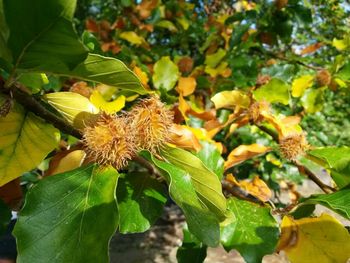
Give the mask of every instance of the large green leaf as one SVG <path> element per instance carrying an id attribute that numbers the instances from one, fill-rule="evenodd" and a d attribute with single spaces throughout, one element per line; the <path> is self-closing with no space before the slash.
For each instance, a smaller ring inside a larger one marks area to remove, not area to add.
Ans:
<path id="1" fill-rule="evenodd" d="M 324 161 L 326 168 L 330 169 L 331 175 L 333 179 L 338 186 L 338 187 L 342 188 L 350 184 L 350 148 L 345 146 L 341 147 L 328 147 L 316 149 L 308 152 L 311 156 L 315 157 Z"/>
<path id="2" fill-rule="evenodd" d="M 19 104 L 14 104 L 13 108 L 6 117 L 0 117 L 0 186 L 1 186 L 20 176 L 24 173 L 36 167 L 46 156 L 50 152 L 58 145 L 59 132 L 52 125 L 45 122 L 32 113 L 25 111 Z M 4 98 L 0 97 L 0 103 L 1 105 Z"/>
<path id="3" fill-rule="evenodd" d="M 210 246 L 217 246 L 219 243 L 220 233 L 219 222 L 222 216 L 218 216 L 215 211 L 210 210 L 210 208 L 206 206 L 203 196 L 198 192 L 192 179 L 193 174 L 188 173 L 175 165 L 174 164 L 159 160 L 155 158 L 148 153 L 144 152 L 143 155 L 150 160 L 159 168 L 166 172 L 163 174 L 169 185 L 169 190 L 171 198 L 176 202 L 183 211 L 185 215 L 189 230 L 202 242 Z M 203 177 L 202 181 L 206 184 L 206 180 L 210 177 L 216 178 L 218 180 L 216 175 L 210 172 Z"/>
<path id="4" fill-rule="evenodd" d="M 189 263 L 187 262 L 196 263 L 201 263 L 205 260 L 207 253 L 207 246 L 203 244 L 199 241 L 197 239 L 188 229 L 187 225 L 185 225 L 183 229 L 183 241 L 181 247 L 178 248 L 176 256 L 178 263 Z"/>
<path id="5" fill-rule="evenodd" d="M 206 206 L 218 216 L 218 218 L 225 219 L 226 204 L 226 200 L 222 192 L 221 182 L 215 174 L 207 168 L 201 160 L 189 152 L 179 148 L 173 148 L 169 147 L 161 152 L 162 157 L 168 162 L 174 165 L 178 168 L 184 171 L 189 175 L 193 185 L 196 191 L 201 198 L 201 202 Z"/>
<path id="6" fill-rule="evenodd" d="M 324 93 L 324 89 L 323 88 L 319 88 L 317 89 L 307 89 L 301 99 L 301 102 L 307 113 L 314 113 L 318 111 L 322 110 L 324 102 L 323 93 Z"/>
<path id="7" fill-rule="evenodd" d="M 166 56 L 167 57 L 163 57 L 154 64 L 154 68 L 153 83 L 155 87 L 155 88 L 159 89 L 163 88 L 164 90 L 168 91 L 174 88 L 179 76 L 179 70 L 177 66 L 174 62 L 171 61 L 170 57 Z"/>
<path id="8" fill-rule="evenodd" d="M 23 69 L 33 69 L 45 71 L 59 70 L 65 70 L 70 69 L 85 59 L 87 55 L 87 50 L 79 40 L 77 35 L 73 27 L 72 20 L 76 4 L 76 0 L 57 0 L 53 1 L 39 0 L 4 0 L 4 7 L 6 19 L 10 32 L 8 46 L 11 50 L 16 66 Z"/>
<path id="9" fill-rule="evenodd" d="M 284 81 L 277 78 L 272 78 L 268 83 L 262 86 L 253 92 L 254 98 L 259 101 L 267 101 L 272 103 L 274 102 L 278 102 L 283 104 L 288 105 L 290 96 L 289 91 L 289 85 L 285 82 Z"/>
<path id="10" fill-rule="evenodd" d="M 81 63 L 71 70 L 59 70 L 52 71 L 52 73 L 76 78 L 99 83 L 105 84 L 111 86 L 136 92 L 140 94 L 146 94 L 147 92 L 142 85 L 140 81 L 136 75 L 130 70 L 126 66 L 123 62 L 119 60 L 114 58 L 106 57 L 96 54 L 89 54 L 87 58 Z"/>
<path id="11" fill-rule="evenodd" d="M 350 187 L 346 187 L 334 193 L 328 194 L 323 194 L 313 195 L 310 197 L 302 200 L 301 206 L 307 205 L 314 204 L 320 204 L 336 212 L 344 217 L 348 219 L 350 219 Z"/>
<path id="12" fill-rule="evenodd" d="M 228 208 L 232 213 L 231 219 L 230 217 L 223 224 L 221 232 L 221 241 L 225 249 L 228 251 L 232 249 L 237 249 L 240 253 L 247 263 L 260 263 L 264 255 L 273 253 L 275 249 L 279 236 L 279 230 L 277 222 L 270 213 L 270 208 L 260 206 L 256 204 L 233 197 L 228 200 Z"/>
<path id="13" fill-rule="evenodd" d="M 206 141 L 201 141 L 202 149 L 196 154 L 199 159 L 205 164 L 205 166 L 215 173 L 219 178 L 220 179 L 222 178 L 224 170 L 224 160 L 221 155 L 216 146 L 213 144 Z"/>
<path id="14" fill-rule="evenodd" d="M 60 263 L 64 262 L 81 263 L 109 262 L 108 255 L 109 240 L 116 230 L 118 223 L 118 211 L 115 196 L 116 183 L 119 175 L 114 168 L 100 168 L 95 165 L 88 165 L 68 172 L 52 176 L 42 180 L 27 193 L 25 205 L 21 212 L 14 231 L 17 241 L 19 255 L 17 259 L 19 263 L 32 262 L 40 263 L 55 262 Z"/>
<path id="15" fill-rule="evenodd" d="M 119 179 L 117 190 L 117 196 L 119 212 L 120 213 L 119 230 L 122 233 L 130 233 L 143 232 L 150 228 L 163 211 L 163 207 L 167 200 L 166 192 L 162 184 L 148 174 L 146 173 L 129 173 Z"/>

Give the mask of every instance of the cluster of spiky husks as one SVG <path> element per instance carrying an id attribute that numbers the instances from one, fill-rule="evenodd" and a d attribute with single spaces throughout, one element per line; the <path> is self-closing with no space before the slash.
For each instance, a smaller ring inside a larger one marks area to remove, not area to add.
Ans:
<path id="1" fill-rule="evenodd" d="M 157 97 L 152 97 L 141 101 L 129 112 L 130 126 L 136 131 L 135 142 L 137 150 L 147 150 L 153 153 L 157 153 L 162 145 L 169 140 L 170 133 L 170 129 L 172 125 L 173 121 L 173 115 L 170 111 L 166 109 L 164 105 Z"/>
<path id="2" fill-rule="evenodd" d="M 248 113 L 247 111 L 250 120 L 254 123 L 258 123 L 262 121 L 262 119 L 263 119 L 261 114 L 264 112 L 268 112 L 270 111 L 270 107 L 268 103 L 268 102 L 263 101 L 261 102 L 254 102 L 253 105 L 252 103 L 248 109 Z"/>
<path id="3" fill-rule="evenodd" d="M 282 156 L 288 160 L 293 161 L 297 160 L 297 158 L 305 154 L 305 152 L 309 147 L 304 133 L 299 133 L 295 134 L 291 134 L 287 136 L 286 136 L 279 141 L 279 148 L 282 155 Z"/>
<path id="4" fill-rule="evenodd" d="M 169 131 L 172 124 L 173 116 L 170 111 L 166 109 L 163 103 L 156 97 L 152 97 L 147 99 L 141 100 L 134 106 L 132 110 L 119 116 L 102 113 L 84 129 L 84 133 L 83 140 L 88 157 L 94 161 L 103 165 L 111 165 L 119 170 L 127 165 L 128 161 L 132 159 L 139 150 L 147 150 L 153 153 L 157 153 L 162 146 L 169 140 Z"/>
<path id="5" fill-rule="evenodd" d="M 83 140 L 88 157 L 99 164 L 106 165 L 111 165 L 117 169 L 120 169 L 127 165 L 128 161 L 135 155 L 135 148 L 133 139 L 130 135 L 130 127 L 129 127 L 125 117 L 118 117 L 114 115 L 109 115 L 105 113 L 101 113 L 95 122 L 91 126 L 87 126 L 84 130 Z"/>

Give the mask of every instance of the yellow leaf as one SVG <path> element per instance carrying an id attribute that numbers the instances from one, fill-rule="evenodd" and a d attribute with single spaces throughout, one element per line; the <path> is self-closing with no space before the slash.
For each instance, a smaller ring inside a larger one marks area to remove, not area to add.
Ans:
<path id="1" fill-rule="evenodd" d="M 287 216 L 284 217 L 281 225 L 282 229 L 280 241 L 278 246 L 279 250 L 284 250 L 292 263 L 308 263 L 312 262 L 323 263 L 345 263 L 350 257 L 350 235 L 340 222 L 328 214 L 323 214 L 318 218 L 305 218 L 297 220 Z"/>
<path id="2" fill-rule="evenodd" d="M 176 90 L 180 93 L 178 94 L 182 94 L 182 96 L 187 96 L 193 93 L 196 87 L 196 79 L 192 77 L 180 77 L 179 82 L 178 80 L 178 85 L 176 88 Z"/>
<path id="3" fill-rule="evenodd" d="M 343 80 L 339 78 L 335 78 L 334 81 L 338 84 L 340 88 L 346 88 L 347 86 L 347 85 Z"/>
<path id="4" fill-rule="evenodd" d="M 46 156 L 50 152 L 58 145 L 59 135 L 59 131 L 52 126 L 52 125 L 45 122 L 32 113 L 25 112 L 20 105 L 15 104 L 9 113 L 4 117 L 0 117 L 0 186 L 5 184 L 20 176 L 25 172 L 29 171 L 37 167 Z"/>
<path id="5" fill-rule="evenodd" d="M 269 151 L 271 151 L 271 148 L 258 144 L 253 144 L 249 145 L 241 145 L 236 148 L 229 154 L 224 166 L 226 170 L 231 167 L 241 163 L 256 156 L 263 154 Z"/>
<path id="6" fill-rule="evenodd" d="M 235 90 L 231 91 L 223 91 L 216 94 L 211 98 L 211 100 L 214 104 L 216 109 L 223 108 L 227 108 L 231 109 L 235 106 L 239 106 L 243 108 L 245 108 L 249 107 L 250 103 L 250 98 L 242 92 Z"/>
<path id="7" fill-rule="evenodd" d="M 147 73 L 143 71 L 139 67 L 135 66 L 133 70 L 133 71 L 139 78 L 142 84 L 143 85 L 147 87 L 148 85 L 149 79 Z"/>
<path id="8" fill-rule="evenodd" d="M 228 68 L 228 63 L 226 62 L 221 62 L 219 66 L 215 68 L 212 67 L 208 65 L 205 68 L 205 72 L 209 74 L 211 77 L 215 77 L 219 75 L 226 78 L 230 76 L 231 74 L 231 70 L 232 69 Z"/>
<path id="9" fill-rule="evenodd" d="M 90 100 L 93 105 L 97 108 L 105 112 L 110 114 L 118 112 L 125 106 L 125 100 L 126 102 L 125 96 L 122 95 L 120 96 L 116 99 L 110 102 L 107 102 L 103 97 L 98 90 L 95 90 L 90 97 Z"/>
<path id="10" fill-rule="evenodd" d="M 136 34 L 135 32 L 131 31 L 125 31 L 120 34 L 119 37 L 125 40 L 126 40 L 132 44 L 137 45 L 141 45 L 145 43 L 146 43 L 145 39 L 142 37 Z"/>
<path id="11" fill-rule="evenodd" d="M 332 44 L 337 50 L 342 51 L 348 48 L 348 43 L 347 39 L 340 39 L 334 38 Z"/>
<path id="12" fill-rule="evenodd" d="M 44 97 L 50 105 L 56 109 L 57 111 L 61 113 L 64 118 L 75 127 L 79 129 L 85 127 L 84 122 L 88 119 L 94 114 L 97 114 L 99 111 L 87 98 L 77 93 L 69 92 L 57 92 L 51 93 L 45 95 Z"/>
<path id="13" fill-rule="evenodd" d="M 86 154 L 83 150 L 70 150 L 66 152 L 62 152 L 57 154 L 51 159 L 49 168 L 45 175 L 52 175 L 61 173 L 75 169 L 81 166 L 85 158 Z"/>
<path id="14" fill-rule="evenodd" d="M 170 135 L 170 143 L 171 143 L 179 147 L 186 149 L 195 150 L 196 152 L 200 151 L 202 147 L 201 146 L 198 139 L 197 138 L 194 134 L 187 126 L 183 125 L 173 124 L 171 128 Z"/>
<path id="15" fill-rule="evenodd" d="M 246 192 L 252 195 L 260 200 L 264 202 L 266 202 L 272 197 L 272 193 L 266 183 L 257 176 L 254 177 L 253 180 L 249 179 L 238 181 L 234 178 L 232 174 L 228 174 L 226 178 L 226 180 L 232 184 L 241 188 Z"/>
<path id="16" fill-rule="evenodd" d="M 305 75 L 293 80 L 292 87 L 292 96 L 295 97 L 299 97 L 303 94 L 306 89 L 312 86 L 313 82 L 314 76 L 310 75 Z"/>

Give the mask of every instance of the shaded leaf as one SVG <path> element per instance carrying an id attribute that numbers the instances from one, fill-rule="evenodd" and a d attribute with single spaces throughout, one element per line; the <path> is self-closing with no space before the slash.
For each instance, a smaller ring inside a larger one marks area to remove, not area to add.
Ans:
<path id="1" fill-rule="evenodd" d="M 295 220 L 287 216 L 284 217 L 281 225 L 282 230 L 278 248 L 285 251 L 290 261 L 294 263 L 307 263 L 311 262 L 326 263 L 344 263 L 350 258 L 350 235 L 346 229 L 334 218 L 327 214 L 323 214 L 318 218 L 306 218 Z"/>
<path id="2" fill-rule="evenodd" d="M 231 217 L 222 223 L 221 234 L 221 242 L 227 251 L 234 249 L 238 250 L 247 263 L 260 263 L 264 255 L 273 253 L 277 244 L 279 233 L 278 225 L 276 221 L 270 213 L 270 208 L 266 207 L 262 207 L 256 204 L 233 197 L 228 199 L 228 209 L 232 212 Z"/>
<path id="3" fill-rule="evenodd" d="M 188 229 L 186 224 L 183 229 L 183 241 L 181 247 L 178 248 L 176 256 L 178 263 L 189 263 L 187 262 L 196 263 L 200 263 L 204 261 L 206 257 L 207 253 L 207 246 L 203 244 L 194 237 Z"/>
<path id="4" fill-rule="evenodd" d="M 21 212 L 14 231 L 17 241 L 19 255 L 18 262 L 73 262 L 109 262 L 108 255 L 108 248 L 109 242 L 118 225 L 118 211 L 115 196 L 116 185 L 119 174 L 112 168 L 100 168 L 95 165 L 89 165 L 72 171 L 48 177 L 40 182 L 28 192 L 25 205 Z"/>
<path id="5" fill-rule="evenodd" d="M 50 152 L 58 145 L 58 139 L 59 135 L 58 130 L 51 125 L 45 122 L 32 113 L 23 111 L 25 110 L 19 105 L 15 104 L 9 113 L 6 117 L 0 117 L 0 186 L 5 184 L 20 176 L 24 173 L 35 168 L 46 156 Z"/>
<path id="6" fill-rule="evenodd" d="M 8 42 L 8 46 L 11 50 L 14 59 L 18 68 L 46 71 L 67 70 L 71 69 L 86 58 L 88 51 L 80 41 L 73 27 L 72 20 L 76 4 L 76 0 L 60 0 L 54 1 L 36 0 L 32 1 L 20 0 L 15 1 L 9 0 L 4 0 L 4 7 L 7 23 L 10 30 L 10 34 Z M 38 7 L 45 6 L 45 12 Z"/>
<path id="7" fill-rule="evenodd" d="M 179 76 L 179 72 L 178 68 L 176 64 L 170 60 L 170 57 L 166 56 L 167 57 L 163 57 L 154 64 L 153 84 L 154 84 L 155 88 L 160 89 L 162 88 L 168 91 L 174 88 Z"/>
<path id="8" fill-rule="evenodd" d="M 11 211 L 7 205 L 0 199 L 0 235 L 1 236 L 6 232 L 9 222 L 10 224 L 11 216 Z"/>
<path id="9" fill-rule="evenodd" d="M 143 232 L 149 229 L 163 212 L 163 207 L 167 200 L 166 192 L 164 186 L 158 181 L 146 173 L 129 173 L 119 179 L 117 190 L 117 195 L 119 214 L 119 231 L 124 234 L 131 233 Z"/>
<path id="10" fill-rule="evenodd" d="M 324 89 L 320 88 L 318 89 L 307 89 L 304 94 L 302 98 L 301 97 L 301 102 L 307 113 L 314 113 L 318 111 L 322 110 L 324 102 L 323 93 Z"/>
<path id="11" fill-rule="evenodd" d="M 273 78 L 266 84 L 257 89 L 257 90 L 253 91 L 254 98 L 259 101 L 266 101 L 271 103 L 275 102 L 279 102 L 283 104 L 288 105 L 290 96 L 289 95 L 289 85 L 285 82 L 282 80 L 275 78 Z"/>

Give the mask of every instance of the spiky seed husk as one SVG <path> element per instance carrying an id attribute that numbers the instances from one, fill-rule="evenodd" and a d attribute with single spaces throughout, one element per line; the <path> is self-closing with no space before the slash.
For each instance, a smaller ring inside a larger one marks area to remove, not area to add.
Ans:
<path id="1" fill-rule="evenodd" d="M 263 119 L 261 115 L 262 112 L 269 112 L 270 110 L 270 106 L 268 102 L 263 101 L 261 102 L 254 102 L 253 105 L 252 103 L 248 109 L 248 115 L 250 120 L 254 123 L 258 123 L 262 121 Z"/>
<path id="2" fill-rule="evenodd" d="M 133 109 L 128 113 L 130 125 L 135 133 L 135 143 L 138 150 L 147 150 L 153 153 L 157 153 L 162 146 L 169 140 L 170 129 L 173 122 L 173 113 L 167 109 L 166 109 L 164 104 L 157 97 L 153 96 L 153 97 L 139 101 L 139 103 L 133 107 Z"/>
<path id="3" fill-rule="evenodd" d="M 298 157 L 304 155 L 306 150 L 309 148 L 304 132 L 299 134 L 291 134 L 281 139 L 279 143 L 279 148 L 282 155 L 282 156 L 288 160 L 293 161 L 297 160 Z"/>
<path id="4" fill-rule="evenodd" d="M 123 116 L 118 117 L 114 115 L 109 115 L 105 113 L 101 113 L 99 117 L 91 124 L 84 129 L 83 141 L 88 158 L 89 158 L 102 165 L 111 165 L 118 170 L 126 166 L 131 159 L 135 156 L 135 149 L 134 138 L 127 121 L 127 117 Z"/>

